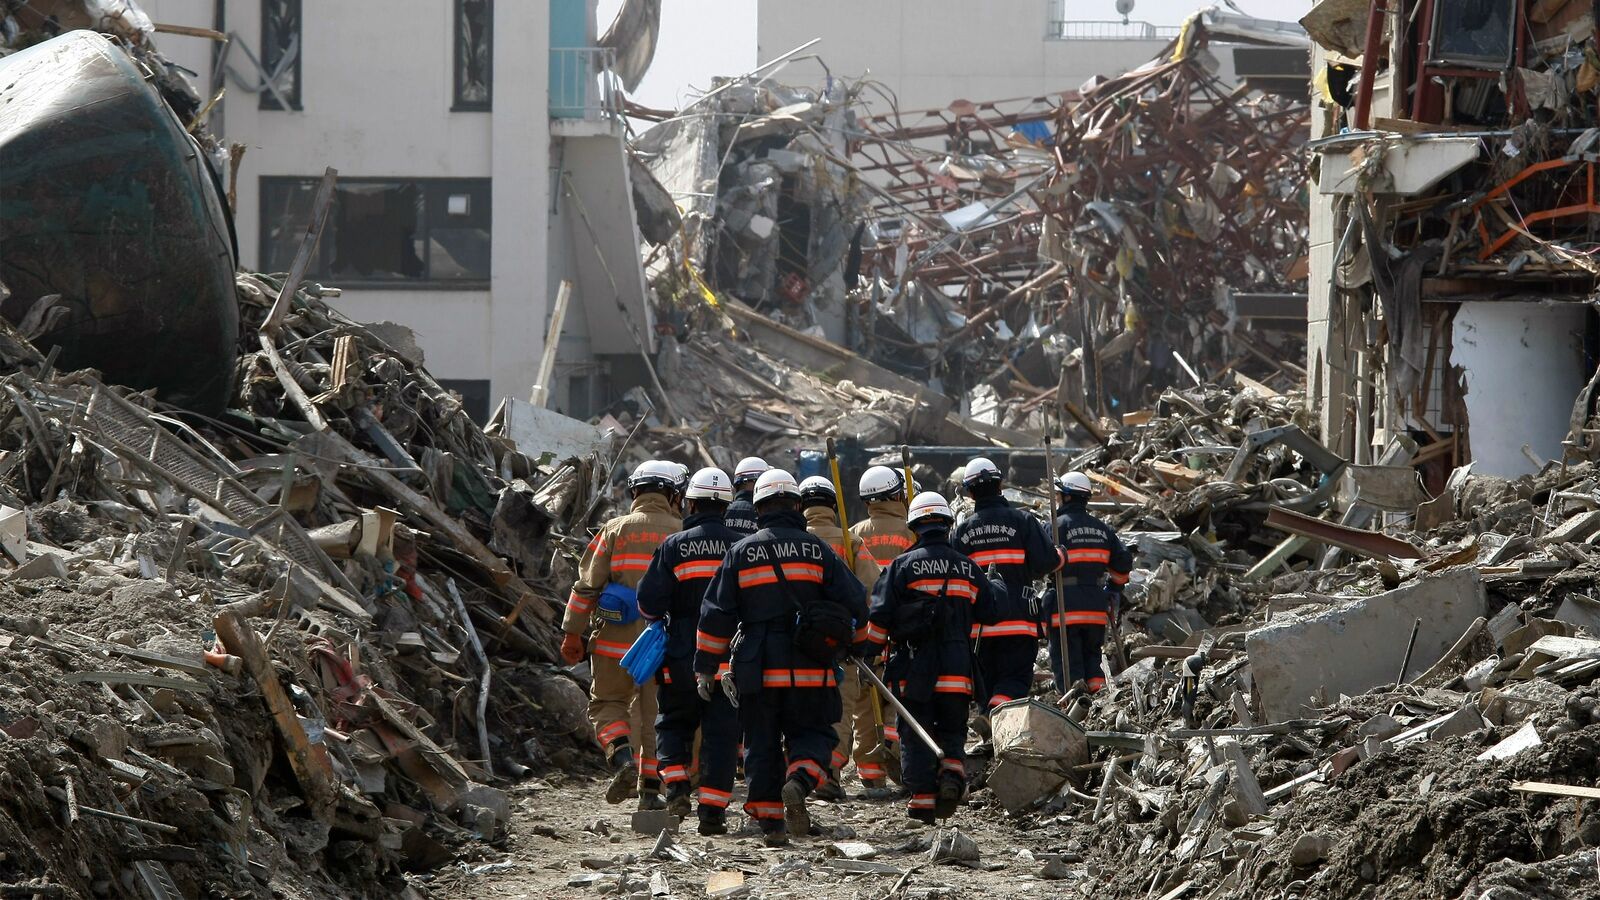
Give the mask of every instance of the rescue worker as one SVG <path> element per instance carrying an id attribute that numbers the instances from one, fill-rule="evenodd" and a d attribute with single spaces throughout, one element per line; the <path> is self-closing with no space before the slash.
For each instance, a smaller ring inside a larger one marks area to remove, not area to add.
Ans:
<path id="1" fill-rule="evenodd" d="M 588 644 L 592 670 L 589 720 L 615 774 L 605 797 L 613 805 L 638 795 L 640 809 L 660 808 L 658 766 L 655 756 L 656 685 L 637 685 L 619 663 L 647 623 L 640 620 L 635 592 L 658 546 L 682 525 L 676 510 L 677 464 L 661 461 L 647 461 L 636 468 L 627 482 L 633 499 L 629 512 L 606 522 L 584 551 L 563 618 L 562 659 L 571 666 L 581 661 L 585 650 L 583 636 L 594 618 L 600 619 Z"/>
<path id="2" fill-rule="evenodd" d="M 659 714 L 654 724 L 667 809 L 687 819 L 692 792 L 691 773 L 698 770 L 698 830 L 701 835 L 726 834 L 726 810 L 732 796 L 739 731 L 738 713 L 721 689 L 713 691 L 709 703 L 697 694 L 693 667 L 696 633 L 704 592 L 729 550 L 741 537 L 724 525 L 723 518 L 734 494 L 730 478 L 719 468 L 704 468 L 693 474 L 684 492 L 687 515 L 681 531 L 667 538 L 658 548 L 638 588 L 640 615 L 648 621 L 666 619 L 667 641 L 662 670 L 657 678 Z M 696 732 L 700 735 L 697 770 L 695 747 Z"/>
<path id="3" fill-rule="evenodd" d="M 870 697 L 855 666 L 846 665 L 841 675 L 840 686 L 843 713 L 836 727 L 839 742 L 832 754 L 829 780 L 815 793 L 819 799 L 832 801 L 843 800 L 846 796 L 840 781 L 843 766 L 853 757 L 864 787 L 882 786 L 886 773 L 880 759 L 881 751 L 877 717 L 872 712 Z M 800 483 L 800 501 L 808 532 L 825 541 L 843 559 L 848 559 L 844 546 L 844 530 L 839 524 L 837 512 L 837 494 L 834 484 L 827 477 L 811 476 Z M 870 594 L 881 572 L 879 565 L 859 543 L 852 541 L 851 549 L 855 559 L 850 567 L 866 593 Z"/>
<path id="4" fill-rule="evenodd" d="M 907 816 L 926 825 L 953 814 L 966 789 L 964 750 L 968 706 L 973 699 L 975 665 L 969 638 L 973 624 L 994 624 L 1005 589 L 1003 582 L 991 582 L 974 562 L 952 546 L 947 535 L 955 517 L 941 494 L 926 492 L 917 495 L 910 505 L 908 521 L 919 537 L 914 547 L 894 560 L 875 587 L 866 636 L 869 645 L 891 645 L 885 680 L 910 714 L 929 732 L 945 754 L 941 757 L 902 721 L 901 730 L 906 733 L 902 761 L 905 785 L 911 792 Z"/>
<path id="5" fill-rule="evenodd" d="M 733 478 L 735 499 L 729 508 L 725 520 L 725 525 L 742 536 L 747 536 L 758 531 L 757 517 L 752 501 L 755 485 L 761 474 L 769 470 L 770 466 L 762 458 L 748 457 L 738 461 Z"/>
<path id="6" fill-rule="evenodd" d="M 1120 597 L 1132 567 L 1132 557 L 1113 529 L 1086 509 L 1092 492 L 1091 482 L 1082 472 L 1068 472 L 1054 483 L 1061 503 L 1055 528 L 1066 559 L 1061 578 L 1070 670 L 1062 672 L 1060 640 L 1060 616 L 1052 587 L 1043 600 L 1043 611 L 1048 614 L 1051 663 L 1057 690 L 1064 695 L 1069 687 L 1082 679 L 1092 693 L 1104 688 L 1102 647 L 1110 616 L 1120 605 Z"/>
<path id="7" fill-rule="evenodd" d="M 893 559 L 915 544 L 916 536 L 906 524 L 906 509 L 909 498 L 901 471 L 887 466 L 874 466 L 864 472 L 858 483 L 858 495 L 868 509 L 868 518 L 855 524 L 851 530 L 856 541 L 871 555 L 881 568 L 886 569 Z M 899 783 L 899 733 L 885 698 L 879 698 L 879 710 L 874 722 L 883 721 L 884 773 Z M 864 782 L 867 799 L 889 799 L 894 794 L 885 781 L 875 778 Z M 875 693 L 875 689 L 868 689 L 869 698 Z M 881 663 L 873 667 L 881 673 Z M 866 709 L 871 713 L 870 698 Z"/>
<path id="8" fill-rule="evenodd" d="M 961 483 L 975 505 L 973 511 L 952 530 L 950 544 L 987 572 L 992 565 L 1006 585 L 1007 601 L 994 624 L 984 625 L 973 633 L 980 676 L 975 729 L 987 741 L 987 714 L 997 705 L 1029 695 L 1033 682 L 1033 667 L 1038 648 L 1038 615 L 1034 605 L 1033 580 L 1061 567 L 1065 558 L 1037 517 L 1024 510 L 1013 507 L 1003 494 L 1003 475 L 990 459 L 979 457 L 968 462 Z"/>
<path id="9" fill-rule="evenodd" d="M 859 496 L 867 507 L 869 517 L 851 528 L 853 535 L 881 567 L 887 567 L 894 558 L 915 544 L 916 536 L 906 524 L 907 496 L 903 475 L 895 469 L 885 466 L 873 466 L 864 473 L 859 482 Z"/>
<path id="10" fill-rule="evenodd" d="M 833 726 L 841 717 L 838 664 L 867 630 L 865 595 L 859 581 L 824 541 L 808 533 L 799 506 L 799 487 L 788 472 L 772 468 L 760 476 L 752 496 L 761 530 L 733 545 L 705 594 L 697 635 L 696 684 L 702 698 L 710 698 L 719 664 L 731 654 L 731 670 L 744 732 L 748 814 L 758 822 L 768 847 L 786 844 L 790 833 L 805 835 L 811 828 L 805 800 L 824 781 L 837 737 Z"/>

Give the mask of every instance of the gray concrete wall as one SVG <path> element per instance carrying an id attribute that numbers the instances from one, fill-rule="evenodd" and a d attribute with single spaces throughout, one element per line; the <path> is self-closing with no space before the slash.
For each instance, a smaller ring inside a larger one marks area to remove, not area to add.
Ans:
<path id="1" fill-rule="evenodd" d="M 1308 616 L 1286 615 L 1247 635 L 1246 643 L 1252 675 L 1266 719 L 1275 722 L 1304 717 L 1303 705 L 1324 694 L 1332 702 L 1342 693 L 1356 696 L 1380 684 L 1395 683 L 1415 621 L 1421 620 L 1416 646 L 1405 675 L 1412 678 L 1436 662 L 1486 608 L 1485 591 L 1476 569 L 1460 568 L 1412 582 L 1397 589 Z"/>

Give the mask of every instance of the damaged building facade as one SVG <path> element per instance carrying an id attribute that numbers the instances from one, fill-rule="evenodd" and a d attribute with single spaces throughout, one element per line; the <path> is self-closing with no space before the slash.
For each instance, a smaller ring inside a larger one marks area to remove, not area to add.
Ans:
<path id="1" fill-rule="evenodd" d="M 1431 1 L 1370 5 L 1364 0 L 1324 0 L 1303 21 L 1316 42 L 1311 207 L 1309 390 L 1328 447 L 1359 461 L 1369 460 L 1397 433 L 1416 439 L 1427 483 L 1436 490 L 1454 466 L 1471 462 L 1482 472 L 1510 477 L 1530 473 L 1589 440 L 1585 429 L 1600 332 L 1591 304 L 1599 271 L 1592 259 L 1597 206 L 1595 194 L 1595 20 L 1590 4 L 1552 0 L 1500 0 L 1459 4 Z"/>
<path id="2" fill-rule="evenodd" d="M 482 422 L 502 397 L 527 397 L 534 381 L 561 282 L 572 283 L 549 405 L 585 419 L 613 395 L 645 380 L 639 349 L 656 349 L 630 196 L 621 89 L 638 81 L 653 52 L 659 3 L 627 3 L 616 33 L 602 34 L 594 0 L 524 3 L 460 0 L 385 8 L 277 0 L 155 0 L 144 5 L 154 21 L 221 33 L 228 41 L 169 34 L 163 45 L 205 98 L 219 97 L 207 116 L 214 132 L 245 149 L 232 174 L 240 264 L 268 271 L 286 271 L 311 215 L 313 197 L 325 166 L 339 170 L 338 187 L 322 241 L 306 278 L 341 289 L 337 308 L 360 321 L 393 321 L 411 328 L 430 366 Z"/>

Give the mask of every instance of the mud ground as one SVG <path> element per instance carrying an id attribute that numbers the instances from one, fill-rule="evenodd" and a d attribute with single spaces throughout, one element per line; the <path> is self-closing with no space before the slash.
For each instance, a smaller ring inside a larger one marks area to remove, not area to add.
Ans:
<path id="1" fill-rule="evenodd" d="M 1092 896 L 1095 879 L 1060 826 L 1023 831 L 995 808 L 962 808 L 949 822 L 980 845 L 979 868 L 929 862 L 928 850 L 939 831 L 919 826 L 905 817 L 904 801 L 865 801 L 857 796 L 858 784 L 847 778 L 851 799 L 837 804 L 811 801 L 814 835 L 778 849 L 764 848 L 754 828 L 711 839 L 694 834 L 692 818 L 674 840 L 688 860 L 651 858 L 657 837 L 634 834 L 630 828 L 632 805 L 608 806 L 603 801 L 604 781 L 557 776 L 516 789 L 511 833 L 501 850 L 414 881 L 436 899 L 455 900 L 536 897 L 554 899 L 612 896 L 651 898 L 651 876 L 663 875 L 672 898 L 703 898 L 708 878 L 720 871 L 741 871 L 751 898 L 807 898 L 811 900 L 851 900 L 887 897 L 898 884 L 903 897 L 946 900 L 977 898 Z M 894 868 L 892 873 L 870 875 L 840 870 L 834 843 L 865 842 L 877 851 L 870 861 Z M 737 829 L 747 821 L 740 812 L 730 811 L 729 825 Z M 594 883 L 573 885 L 574 877 L 600 876 Z M 735 806 L 742 801 L 742 787 L 736 791 Z M 1047 863 L 1054 878 L 1043 878 Z"/>

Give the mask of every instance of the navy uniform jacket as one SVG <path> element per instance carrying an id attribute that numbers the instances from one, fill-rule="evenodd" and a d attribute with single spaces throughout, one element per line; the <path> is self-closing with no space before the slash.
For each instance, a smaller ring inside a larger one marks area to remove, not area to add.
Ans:
<path id="1" fill-rule="evenodd" d="M 937 532 L 922 536 L 911 549 L 896 557 L 876 584 L 868 621 L 867 640 L 873 644 L 891 643 L 890 656 L 885 672 L 888 683 L 902 696 L 925 702 L 938 693 L 971 695 L 974 690 L 970 632 L 974 624 L 991 625 L 997 621 L 997 613 L 1006 603 L 1004 583 L 991 583 L 975 563 L 952 546 L 944 533 Z M 906 643 L 906 629 L 916 600 L 936 597 L 935 627 L 933 637 L 916 646 Z"/>
<path id="2" fill-rule="evenodd" d="M 727 653 L 736 630 L 742 635 L 730 662 L 734 682 L 741 694 L 752 694 L 764 688 L 837 687 L 838 668 L 804 656 L 793 644 L 798 606 L 822 598 L 832 599 L 850 611 L 859 634 L 864 637 L 867 617 L 864 588 L 841 558 L 822 540 L 807 532 L 805 520 L 799 511 L 784 511 L 760 517 L 761 530 L 733 545 L 707 589 L 700 613 L 694 667 L 697 674 L 714 672 Z"/>
<path id="3" fill-rule="evenodd" d="M 730 504 L 724 517 L 724 525 L 742 538 L 754 534 L 759 528 L 753 502 L 753 490 L 737 494 L 735 500 Z"/>
<path id="4" fill-rule="evenodd" d="M 656 550 L 637 590 L 640 613 L 647 620 L 667 619 L 667 643 L 661 681 L 665 684 L 693 684 L 692 669 L 696 632 L 705 591 L 731 546 L 741 537 L 726 527 L 721 515 L 700 512 L 684 520 L 685 529 L 666 538 Z"/>
<path id="5" fill-rule="evenodd" d="M 1070 503 L 1063 508 L 1057 520 L 1059 538 L 1066 556 L 1066 564 L 1063 571 L 1066 625 L 1104 626 L 1108 624 L 1108 600 L 1104 585 L 1119 591 L 1127 582 L 1132 566 L 1132 556 L 1111 527 L 1088 511 L 1085 502 Z M 1046 605 L 1052 627 L 1060 627 L 1053 596 Z"/>
<path id="6" fill-rule="evenodd" d="M 1042 523 L 1027 511 L 1013 507 L 1003 496 L 978 498 L 973 512 L 959 523 L 951 533 L 951 546 L 966 555 L 984 571 L 994 565 L 1005 584 L 1007 597 L 994 624 L 985 625 L 971 637 L 1037 637 L 1035 615 L 1029 607 L 1025 589 L 1033 579 L 1062 567 L 1065 557 L 1053 544 Z"/>

